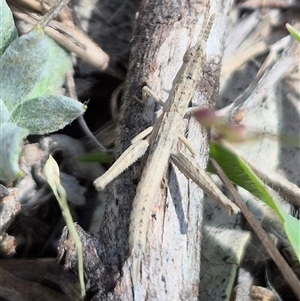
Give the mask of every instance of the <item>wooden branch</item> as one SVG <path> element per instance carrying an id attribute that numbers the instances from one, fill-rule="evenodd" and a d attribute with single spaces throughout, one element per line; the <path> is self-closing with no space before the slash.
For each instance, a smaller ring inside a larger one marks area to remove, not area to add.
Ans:
<path id="1" fill-rule="evenodd" d="M 147 234 L 146 261 L 142 274 L 142 284 L 139 296 L 132 296 L 131 262 L 128 258 L 128 231 L 131 206 L 138 180 L 137 174 L 143 162 L 140 162 L 122 174 L 111 187 L 111 194 L 103 223 L 99 233 L 104 245 L 102 262 L 110 268 L 118 281 L 114 293 L 114 300 L 148 300 L 155 296 L 159 300 L 173 299 L 196 300 L 199 288 L 201 221 L 202 223 L 202 192 L 195 184 L 191 183 L 171 164 L 166 176 L 168 179 L 165 186 L 157 193 L 157 198 L 153 206 L 152 220 Z M 122 112 L 118 127 L 118 138 L 116 146 L 116 157 L 120 156 L 135 135 L 154 123 L 157 116 L 161 111 L 155 112 L 156 103 L 150 98 L 145 106 L 134 100 L 134 96 L 141 98 L 142 87 L 146 85 L 156 92 L 162 100 L 166 100 L 174 78 L 182 63 L 183 55 L 200 31 L 204 13 L 207 8 L 207 3 L 189 6 L 184 2 L 178 5 L 177 1 L 162 2 L 153 0 L 146 2 L 140 11 L 133 40 L 130 64 L 124 91 Z M 207 48 L 208 60 L 193 99 L 193 105 L 199 104 L 210 106 L 214 105 L 218 91 L 219 76 L 222 53 L 222 43 L 227 13 L 232 1 L 214 1 L 211 13 L 218 11 L 216 22 Z M 188 132 L 188 136 L 199 156 L 198 161 L 204 168 L 207 160 L 207 136 L 193 120 L 185 120 L 182 126 L 183 133 Z"/>
<path id="2" fill-rule="evenodd" d="M 132 202 L 139 179 L 139 172 L 143 166 L 143 160 L 148 160 L 145 158 L 128 169 L 110 185 L 110 196 L 103 221 L 98 234 L 100 238 L 96 248 L 101 264 L 99 280 L 108 278 L 115 286 L 113 290 L 102 285 L 100 291 L 91 300 L 198 300 L 200 284 L 200 260 L 202 213 L 202 201 L 203 193 L 197 185 L 189 181 L 171 163 L 166 173 L 166 177 L 154 203 L 147 237 L 140 289 L 133 294 L 131 260 L 129 256 L 128 235 Z M 174 79 L 181 65 L 184 53 L 195 41 L 200 32 L 205 12 L 209 9 L 207 1 L 183 1 L 179 3 L 175 0 L 167 1 L 150 0 L 144 2 L 138 15 L 132 46 L 130 63 L 124 90 L 122 111 L 118 126 L 118 135 L 115 154 L 118 158 L 130 144 L 130 140 L 147 127 L 154 124 L 162 109 L 150 97 L 145 105 L 140 103 L 133 97 L 141 98 L 142 87 L 147 85 L 164 101 L 166 100 Z M 231 6 L 231 0 L 219 0 L 213 2 L 209 12 L 217 15 L 207 45 L 207 61 L 203 68 L 203 72 L 191 103 L 194 106 L 199 105 L 214 106 L 218 93 L 219 79 L 226 17 Z M 183 120 L 182 133 L 187 136 L 198 156 L 197 161 L 204 168 L 208 157 L 207 133 L 201 129 L 199 124 L 193 120 Z M 178 143 L 177 147 L 183 150 L 184 146 Z"/>

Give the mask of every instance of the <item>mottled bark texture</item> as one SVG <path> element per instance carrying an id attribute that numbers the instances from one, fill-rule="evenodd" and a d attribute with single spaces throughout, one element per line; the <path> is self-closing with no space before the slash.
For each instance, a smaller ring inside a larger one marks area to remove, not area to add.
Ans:
<path id="1" fill-rule="evenodd" d="M 109 274 L 116 287 L 108 294 L 102 292 L 94 296 L 93 300 L 198 300 L 200 281 L 200 249 L 202 218 L 202 192 L 195 184 L 188 180 L 170 163 L 160 189 L 153 204 L 145 254 L 141 271 L 142 277 L 141 286 L 138 294 L 132 290 L 131 263 L 128 245 L 128 232 L 132 202 L 146 156 L 128 169 L 110 185 L 110 196 L 99 235 L 101 240 L 98 252 L 104 272 Z M 130 63 L 124 89 L 121 117 L 119 121 L 115 154 L 117 158 L 129 145 L 132 138 L 154 123 L 161 111 L 160 106 L 149 97 L 146 104 L 139 103 L 134 97 L 141 98 L 142 87 L 147 84 L 161 99 L 165 101 L 172 86 L 172 82 L 181 65 L 184 53 L 192 45 L 200 32 L 205 12 L 216 13 L 215 21 L 207 45 L 207 60 L 190 106 L 203 105 L 213 107 L 218 94 L 219 78 L 223 46 L 223 37 L 226 25 L 226 18 L 232 2 L 225 0 L 212 1 L 210 8 L 206 0 L 201 1 L 149 0 L 142 3 L 138 14 L 133 38 Z M 207 134 L 193 119 L 183 119 L 181 132 L 189 139 L 197 154 L 197 160 L 202 167 L 206 166 L 208 155 Z M 178 143 L 177 148 L 184 150 L 182 143 Z"/>

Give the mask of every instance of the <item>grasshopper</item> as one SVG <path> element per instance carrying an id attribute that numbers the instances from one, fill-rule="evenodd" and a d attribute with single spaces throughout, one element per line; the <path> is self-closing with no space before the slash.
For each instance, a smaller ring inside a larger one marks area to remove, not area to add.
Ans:
<path id="1" fill-rule="evenodd" d="M 203 65 L 206 61 L 205 44 L 208 38 L 214 19 L 214 15 L 205 18 L 203 26 L 196 45 L 187 50 L 184 56 L 182 65 L 173 82 L 171 91 L 164 107 L 164 111 L 153 128 L 148 128 L 133 139 L 130 147 L 125 151 L 105 174 L 94 181 L 94 185 L 98 190 L 102 189 L 112 180 L 139 158 L 144 155 L 147 149 L 149 150 L 147 161 L 142 173 L 140 181 L 137 187 L 136 194 L 132 205 L 131 220 L 129 232 L 129 246 L 133 264 L 133 285 L 139 284 L 140 279 L 140 268 L 145 250 L 147 230 L 150 219 L 153 202 L 159 188 L 166 169 L 170 159 L 174 162 L 185 175 L 191 178 L 209 195 L 216 199 L 220 206 L 229 214 L 235 214 L 240 210 L 222 193 L 198 164 L 192 155 L 172 154 L 172 150 L 179 136 L 180 126 L 186 112 L 187 107 L 193 95 L 197 82 L 200 77 Z M 161 102 L 148 87 L 144 87 L 142 93 L 144 102 L 147 94 Z M 148 135 L 147 139 L 142 139 Z"/>

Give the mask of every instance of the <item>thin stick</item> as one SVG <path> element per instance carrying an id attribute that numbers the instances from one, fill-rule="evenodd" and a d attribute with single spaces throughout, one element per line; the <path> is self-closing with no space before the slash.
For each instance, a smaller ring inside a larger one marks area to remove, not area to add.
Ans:
<path id="1" fill-rule="evenodd" d="M 86 123 L 85 119 L 84 119 L 83 115 L 80 115 L 77 119 L 78 122 L 83 132 L 93 145 L 95 147 L 101 151 L 104 152 L 108 152 L 108 151 L 97 139 L 91 131 Z M 73 70 L 67 73 L 67 77 L 66 84 L 69 91 L 69 95 L 74 99 L 78 100 L 77 96 L 73 74 Z"/>
<path id="2" fill-rule="evenodd" d="M 51 20 L 52 20 L 58 15 L 60 11 L 64 6 L 68 4 L 69 0 L 59 0 L 53 5 L 52 5 L 45 15 L 42 17 L 38 23 L 40 24 L 42 28 L 45 28 Z"/>
<path id="3" fill-rule="evenodd" d="M 235 188 L 218 164 L 214 159 L 210 158 L 210 162 L 213 167 L 227 189 L 232 196 L 234 201 L 240 209 L 246 219 L 258 237 L 270 256 L 278 267 L 281 272 L 289 285 L 300 301 L 300 283 L 293 271 L 273 244 L 264 230 L 251 212 L 243 201 Z"/>

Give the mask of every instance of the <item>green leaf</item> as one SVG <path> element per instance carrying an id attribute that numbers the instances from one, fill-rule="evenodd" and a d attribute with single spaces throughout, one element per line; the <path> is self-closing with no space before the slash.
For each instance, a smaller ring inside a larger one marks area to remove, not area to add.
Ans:
<path id="1" fill-rule="evenodd" d="M 211 157 L 215 159 L 226 174 L 229 179 L 234 183 L 242 187 L 251 193 L 271 207 L 276 213 L 283 222 L 283 217 L 277 205 L 266 189 L 264 184 L 256 175 L 246 163 L 237 155 L 224 146 L 213 141 L 210 141 L 210 153 Z"/>
<path id="2" fill-rule="evenodd" d="M 99 152 L 95 152 L 91 153 L 87 153 L 76 158 L 80 162 L 95 162 L 102 163 L 111 164 L 113 159 L 113 155 L 109 153 Z"/>
<path id="3" fill-rule="evenodd" d="M 5 0 L 0 0 L 0 56 L 2 55 L 11 42 L 17 38 L 17 32 L 14 24 L 14 20 L 10 9 L 7 4 Z"/>
<path id="4" fill-rule="evenodd" d="M 300 32 L 299 32 L 293 27 L 289 24 L 287 22 L 286 27 L 287 29 L 292 36 L 300 43 Z"/>
<path id="5" fill-rule="evenodd" d="M 299 261 L 300 261 L 300 224 L 299 220 L 290 215 L 285 212 L 284 211 L 285 216 L 284 229 L 290 242 Z"/>
<path id="6" fill-rule="evenodd" d="M 0 68 L 1 72 L 0 77 L 0 97 L 4 102 L 10 112 L 11 111 L 22 102 L 33 89 L 37 83 L 42 73 L 48 58 L 48 44 L 43 32 L 42 28 L 37 26 L 28 33 L 13 41 L 6 50 L 0 59 Z"/>
<path id="7" fill-rule="evenodd" d="M 264 202 L 272 208 L 283 224 L 285 230 L 291 244 L 300 262 L 300 221 L 287 214 L 281 207 L 272 197 L 263 183 L 246 163 L 241 158 L 224 146 L 213 141 L 210 141 L 210 156 L 215 159 L 231 181 L 237 185 L 242 187 Z M 208 170 L 213 172 L 211 166 Z"/>
<path id="8" fill-rule="evenodd" d="M 36 85 L 29 95 L 27 95 L 26 99 L 35 98 L 39 96 L 47 94 L 51 94 L 57 91 L 61 87 L 65 80 L 66 72 L 72 68 L 72 62 L 68 53 L 63 50 L 55 41 L 46 35 L 45 36 L 45 40 L 47 41 L 48 53 L 48 57 L 46 62 L 43 67 L 43 72 L 40 77 Z"/>
<path id="9" fill-rule="evenodd" d="M 22 175 L 22 171 L 20 170 L 18 162 L 19 162 L 19 156 L 23 143 L 23 139 L 28 135 L 28 131 L 26 129 L 18 127 L 17 125 L 10 123 L 4 123 L 0 125 L 0 146 L 1 144 L 0 153 L 0 180 L 5 181 L 13 180 L 17 177 Z"/>
<path id="10" fill-rule="evenodd" d="M 85 111 L 86 107 L 85 105 L 71 98 L 60 95 L 44 95 L 37 98 L 27 100 L 27 101 L 20 105 L 12 112 L 10 121 L 16 123 L 17 125 L 28 129 L 30 134 L 44 134 L 56 131 L 62 128 L 71 122 Z"/>

